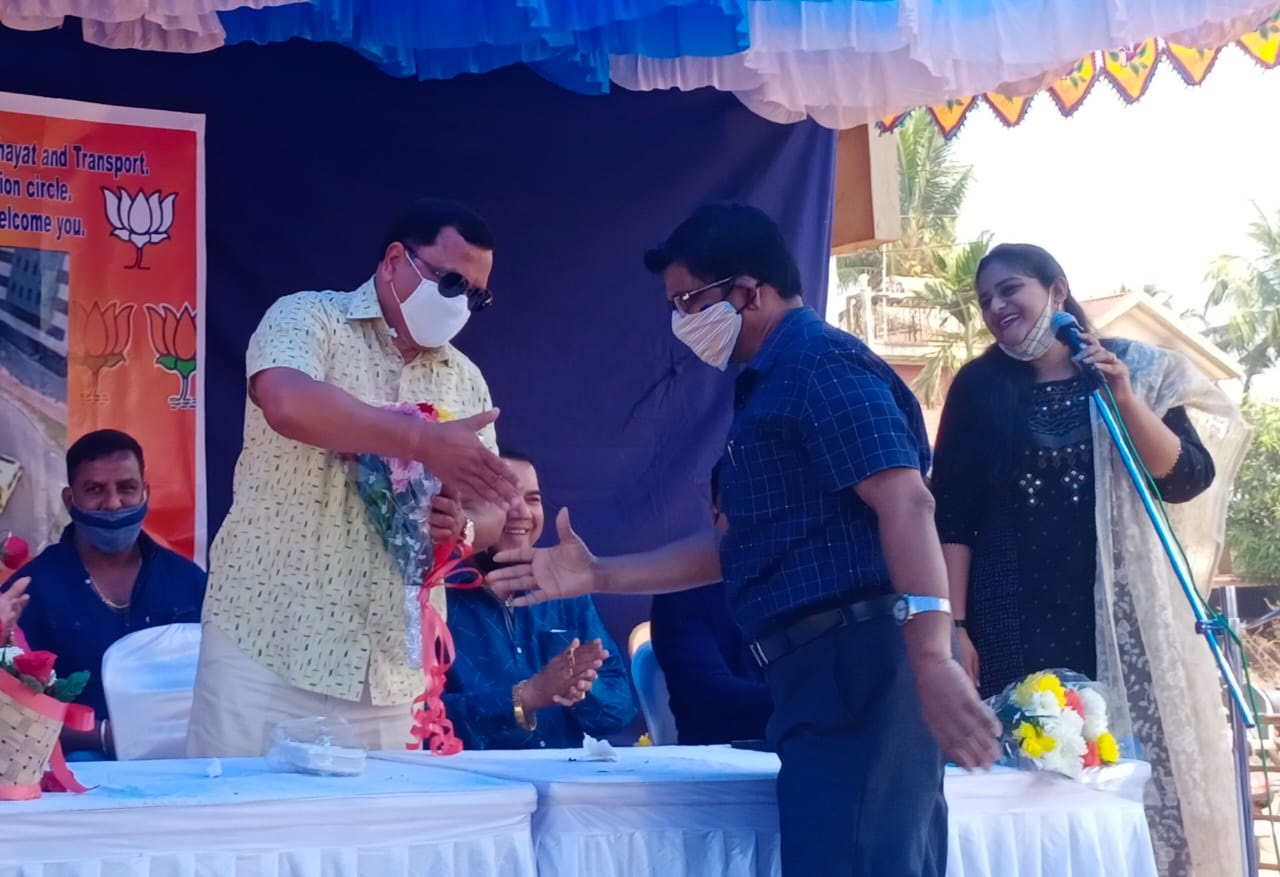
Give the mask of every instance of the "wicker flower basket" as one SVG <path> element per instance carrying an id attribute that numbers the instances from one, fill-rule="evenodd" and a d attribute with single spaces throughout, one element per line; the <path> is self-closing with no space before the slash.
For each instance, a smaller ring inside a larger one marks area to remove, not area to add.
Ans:
<path id="1" fill-rule="evenodd" d="M 67 770 L 58 745 L 59 736 L 64 723 L 82 731 L 93 728 L 93 711 L 64 703 L 52 697 L 32 691 L 9 673 L 0 670 L 0 800 L 27 800 L 40 797 L 46 764 L 50 764 L 62 787 L 67 787 L 70 778 L 70 789 L 79 788 Z"/>

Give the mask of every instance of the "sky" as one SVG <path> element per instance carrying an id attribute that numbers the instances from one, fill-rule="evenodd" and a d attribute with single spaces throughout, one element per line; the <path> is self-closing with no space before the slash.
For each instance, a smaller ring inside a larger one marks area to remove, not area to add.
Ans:
<path id="1" fill-rule="evenodd" d="M 1199 307 L 1209 290 L 1203 275 L 1218 254 L 1248 254 L 1247 224 L 1257 215 L 1254 202 L 1273 217 L 1280 211 L 1280 70 L 1265 71 L 1235 47 L 1227 48 L 1203 85 L 1188 88 L 1168 62 L 1162 61 L 1145 96 L 1134 105 L 1125 105 L 1109 82 L 1099 81 L 1073 117 L 1064 119 L 1049 95 L 1037 96 L 1021 125 L 1008 130 L 986 106 L 975 107 L 954 139 L 956 158 L 974 167 L 974 181 L 956 224 L 962 240 L 972 239 L 986 229 L 994 233 L 996 241 L 1024 241 L 1042 245 L 1059 258 L 1078 297 L 1090 298 L 1111 293 L 1123 283 L 1136 290 L 1151 283 L 1173 294 L 1179 307 Z"/>

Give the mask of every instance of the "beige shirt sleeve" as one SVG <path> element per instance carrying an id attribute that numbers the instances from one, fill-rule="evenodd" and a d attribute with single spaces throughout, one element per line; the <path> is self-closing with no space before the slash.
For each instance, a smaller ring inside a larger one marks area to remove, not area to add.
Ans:
<path id="1" fill-rule="evenodd" d="M 301 372 L 318 381 L 325 381 L 332 329 L 327 323 L 325 312 L 316 302 L 308 300 L 309 293 L 300 293 L 286 296 L 276 301 L 268 310 L 250 339 L 246 356 L 247 377 L 251 378 L 256 374 L 269 368 L 288 368 Z"/>

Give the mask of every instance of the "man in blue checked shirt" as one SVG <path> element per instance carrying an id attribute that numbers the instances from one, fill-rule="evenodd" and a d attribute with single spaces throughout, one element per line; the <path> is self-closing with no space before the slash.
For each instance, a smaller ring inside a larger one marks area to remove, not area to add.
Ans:
<path id="1" fill-rule="evenodd" d="M 490 577 L 490 586 L 521 606 L 590 593 L 660 593 L 724 580 L 732 611 L 764 671 L 775 705 L 767 736 L 782 760 L 778 783 L 783 871 L 789 875 L 863 875 L 871 877 L 942 877 L 946 869 L 947 823 L 943 787 L 944 756 L 965 768 L 987 768 L 999 757 L 998 724 L 953 656 L 946 573 L 924 476 L 931 459 L 919 406 L 901 380 L 859 340 L 830 326 L 802 302 L 798 269 L 776 224 L 760 211 L 742 204 L 701 207 L 644 259 L 649 270 L 663 276 L 675 335 L 708 365 L 746 364 L 736 384 L 734 418 L 722 467 L 721 498 L 729 526 L 722 539 L 710 530 L 647 553 L 597 559 L 572 531 L 566 511 L 557 520 L 560 544 L 552 549 L 506 552 L 496 559 L 513 564 Z"/>

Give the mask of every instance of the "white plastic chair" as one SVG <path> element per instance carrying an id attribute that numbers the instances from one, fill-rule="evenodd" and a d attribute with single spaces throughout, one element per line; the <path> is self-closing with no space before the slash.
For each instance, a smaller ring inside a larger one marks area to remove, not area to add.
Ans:
<path id="1" fill-rule="evenodd" d="M 117 759 L 125 760 L 185 757 L 185 745 L 201 638 L 201 624 L 183 623 L 149 628 L 132 633 L 115 642 L 103 655 L 102 680 L 111 722 Z"/>
<path id="2" fill-rule="evenodd" d="M 632 678 L 638 694 L 639 705 L 653 745 L 677 745 L 677 732 L 674 718 L 669 705 L 669 695 L 664 674 L 656 658 L 651 642 L 645 641 L 636 647 L 631 660 Z"/>

